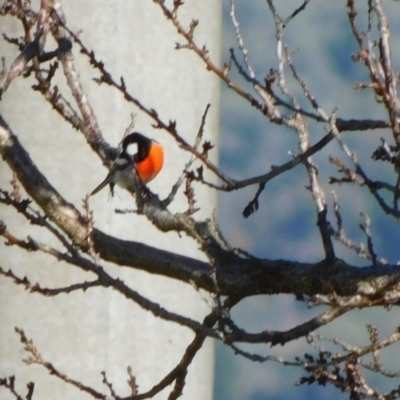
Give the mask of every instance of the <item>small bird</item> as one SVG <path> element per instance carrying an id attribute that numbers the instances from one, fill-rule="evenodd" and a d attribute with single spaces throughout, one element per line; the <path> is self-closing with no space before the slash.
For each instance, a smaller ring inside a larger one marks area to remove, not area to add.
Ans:
<path id="1" fill-rule="evenodd" d="M 109 183 L 112 196 L 114 193 L 114 186 L 117 184 L 125 189 L 135 184 L 134 168 L 142 183 L 146 184 L 155 178 L 161 170 L 163 166 L 164 156 L 164 152 L 162 146 L 154 140 L 150 139 L 138 132 L 134 132 L 126 136 L 122 142 L 122 149 L 118 156 L 115 160 L 106 178 L 91 192 L 90 196 L 95 195 Z"/>

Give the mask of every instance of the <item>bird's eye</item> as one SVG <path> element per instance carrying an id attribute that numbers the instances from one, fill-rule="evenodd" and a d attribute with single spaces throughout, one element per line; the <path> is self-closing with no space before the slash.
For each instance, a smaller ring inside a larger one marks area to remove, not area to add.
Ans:
<path id="1" fill-rule="evenodd" d="M 128 144 L 125 150 L 126 154 L 129 154 L 127 155 L 132 156 L 138 153 L 138 144 L 136 143 L 132 143 Z"/>

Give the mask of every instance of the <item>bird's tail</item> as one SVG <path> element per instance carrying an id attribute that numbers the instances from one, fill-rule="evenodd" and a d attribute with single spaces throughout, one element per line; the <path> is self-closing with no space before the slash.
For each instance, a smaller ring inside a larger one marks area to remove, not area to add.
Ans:
<path id="1" fill-rule="evenodd" d="M 108 174 L 104 181 L 103 181 L 91 192 L 89 196 L 92 196 L 96 194 L 100 191 L 106 186 L 111 183 L 113 175 L 111 174 L 112 173 Z"/>

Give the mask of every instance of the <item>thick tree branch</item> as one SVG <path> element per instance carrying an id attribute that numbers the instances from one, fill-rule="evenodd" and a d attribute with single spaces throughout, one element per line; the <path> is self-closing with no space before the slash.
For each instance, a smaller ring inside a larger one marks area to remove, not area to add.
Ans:
<path id="1" fill-rule="evenodd" d="M 219 246 L 215 241 L 203 244 L 213 255 L 217 271 L 218 284 L 222 295 L 231 295 L 242 297 L 260 294 L 290 293 L 294 294 L 301 293 L 309 295 L 335 293 L 345 296 L 357 295 L 363 297 L 362 305 L 367 306 L 370 298 L 374 298 L 374 304 L 384 304 L 384 299 L 379 299 L 379 294 L 388 289 L 394 290 L 400 287 L 400 267 L 390 266 L 377 269 L 372 267 L 360 268 L 351 266 L 339 260 L 326 264 L 322 269 L 319 264 L 303 263 L 281 260 L 264 260 L 243 258 Z M 88 251 L 87 236 L 87 222 L 75 207 L 62 198 L 35 166 L 29 156 L 0 117 L 0 152 L 27 192 L 57 226 L 65 232 L 73 243 L 84 251 Z M 95 250 L 102 259 L 113 262 L 118 265 L 140 269 L 152 273 L 166 276 L 186 282 L 193 282 L 198 287 L 213 292 L 216 286 L 210 277 L 210 264 L 138 243 L 115 238 L 95 229 L 92 237 Z M 208 235 L 208 223 L 196 223 L 195 230 L 205 239 Z"/>

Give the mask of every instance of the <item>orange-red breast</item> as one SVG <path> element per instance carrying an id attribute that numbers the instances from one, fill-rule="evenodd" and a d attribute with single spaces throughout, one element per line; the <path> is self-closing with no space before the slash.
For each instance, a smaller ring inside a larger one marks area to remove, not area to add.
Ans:
<path id="1" fill-rule="evenodd" d="M 90 196 L 96 194 L 109 183 L 112 195 L 115 184 L 125 188 L 134 185 L 135 179 L 133 169 L 136 169 L 137 174 L 143 183 L 146 184 L 155 178 L 162 168 L 164 159 L 164 152 L 162 146 L 154 140 L 150 139 L 138 132 L 134 132 L 126 136 L 122 142 L 122 150 L 114 162 L 106 178 L 91 192 Z"/>

